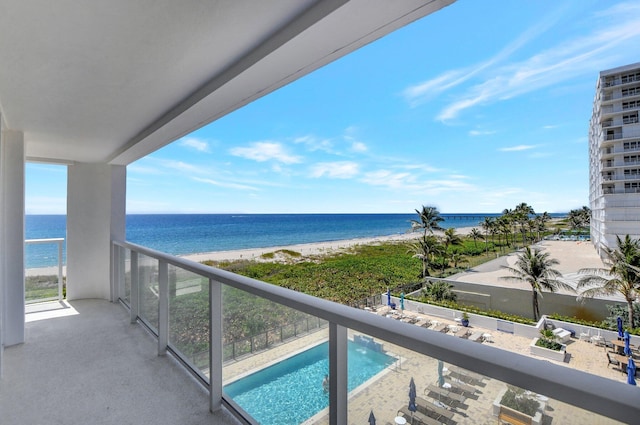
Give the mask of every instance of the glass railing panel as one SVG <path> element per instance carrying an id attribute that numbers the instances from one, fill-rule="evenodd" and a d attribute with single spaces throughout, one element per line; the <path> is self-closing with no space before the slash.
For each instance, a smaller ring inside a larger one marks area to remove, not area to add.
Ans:
<path id="1" fill-rule="evenodd" d="M 120 295 L 127 305 L 130 305 L 131 299 L 131 250 L 121 247 L 120 248 L 120 254 L 124 256 L 124 260 L 123 263 L 124 293 Z"/>
<path id="2" fill-rule="evenodd" d="M 158 323 L 158 260 L 140 254 L 138 257 L 138 274 L 139 296 L 139 316 L 157 335 Z"/>
<path id="3" fill-rule="evenodd" d="M 48 268 L 32 268 L 25 270 L 25 301 L 27 304 L 32 303 L 58 299 L 58 279 L 57 270 L 48 270 Z"/>
<path id="4" fill-rule="evenodd" d="M 301 424 L 320 412 L 328 411 L 328 382 L 323 386 L 324 377 L 329 374 L 328 323 L 310 315 L 261 298 L 223 284 L 223 350 L 225 361 L 223 367 L 223 391 L 227 399 L 261 424 Z"/>
<path id="5" fill-rule="evenodd" d="M 56 300 L 64 298 L 64 269 L 62 269 L 65 260 L 64 255 L 64 239 L 43 239 L 39 240 L 25 240 L 25 303 L 30 303 Z"/>
<path id="6" fill-rule="evenodd" d="M 169 286 L 169 343 L 172 349 L 179 351 L 181 356 L 204 375 L 208 376 L 209 362 L 209 279 L 169 264 L 168 268 Z"/>

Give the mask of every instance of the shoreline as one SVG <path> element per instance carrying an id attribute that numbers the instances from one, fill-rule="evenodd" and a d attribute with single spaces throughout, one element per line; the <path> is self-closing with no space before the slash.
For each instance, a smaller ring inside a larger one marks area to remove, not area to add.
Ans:
<path id="1" fill-rule="evenodd" d="M 273 259 L 260 259 L 262 255 L 268 253 L 274 253 L 281 250 L 288 250 L 298 252 L 304 257 L 308 257 L 319 256 L 336 253 L 349 248 L 360 245 L 369 245 L 387 242 L 404 242 L 413 240 L 420 236 L 420 232 L 412 232 L 408 233 L 374 237 L 347 239 L 341 240 L 289 245 L 258 248 L 250 248 L 237 250 L 219 251 L 191 254 L 181 255 L 177 256 L 197 262 L 210 261 L 235 261 L 245 259 L 263 261 L 273 261 Z M 473 227 L 456 228 L 456 234 L 463 236 L 468 235 Z M 434 234 L 440 235 L 444 232 L 434 232 Z"/>
<path id="2" fill-rule="evenodd" d="M 331 254 L 359 245 L 367 245 L 388 242 L 403 242 L 410 241 L 420 236 L 420 232 L 409 232 L 409 233 L 381 236 L 338 240 L 330 241 L 256 248 L 249 248 L 233 250 L 217 251 L 177 255 L 175 256 L 197 262 L 210 261 L 218 262 L 223 261 L 251 260 L 266 261 L 274 261 L 270 259 L 259 259 L 264 254 L 284 250 L 299 252 L 303 258 Z M 51 275 L 58 275 L 58 266 L 25 268 L 25 276 Z M 456 229 L 457 234 L 463 236 L 468 235 L 473 227 L 461 227 Z M 66 276 L 66 264 L 63 268 L 63 275 Z M 436 231 L 435 235 L 443 235 L 442 231 Z"/>

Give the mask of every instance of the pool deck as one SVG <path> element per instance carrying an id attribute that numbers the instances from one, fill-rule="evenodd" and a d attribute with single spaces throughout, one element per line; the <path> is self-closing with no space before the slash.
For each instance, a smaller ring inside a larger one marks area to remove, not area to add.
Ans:
<path id="1" fill-rule="evenodd" d="M 437 401 L 438 395 L 427 390 L 428 386 L 437 382 L 437 359 L 424 356 L 397 346 L 377 340 L 384 344 L 384 351 L 401 359 L 399 363 L 393 365 L 350 394 L 349 405 L 349 423 L 356 424 L 367 423 L 370 411 L 374 412 L 378 424 L 393 424 L 399 410 L 408 404 L 408 383 L 413 376 L 416 385 L 418 396 L 432 402 Z M 265 351 L 225 365 L 223 373 L 225 380 L 234 379 L 304 350 L 328 338 L 327 328 L 304 336 Z M 482 385 L 477 386 L 477 391 L 460 405 L 450 410 L 453 414 L 452 418 L 444 421 L 447 425 L 464 424 L 495 424 L 497 419 L 493 414 L 492 405 L 498 394 L 507 386 L 503 382 L 485 378 Z M 609 367 L 603 347 L 573 338 L 567 343 L 567 362 L 554 362 L 563 366 L 581 370 L 621 382 L 626 382 L 626 375 L 618 370 Z M 543 424 L 584 423 L 613 424 L 617 422 L 554 400 L 548 400 L 543 418 Z M 529 352 L 530 339 L 492 330 L 470 327 L 471 333 L 491 334 L 490 341 L 481 342 L 509 351 L 533 357 Z M 455 338 L 455 332 L 461 325 L 441 318 L 431 318 L 423 314 L 404 311 L 405 315 L 421 319 L 417 324 L 406 323 L 406 326 L 415 326 L 427 320 L 435 321 L 449 325 L 451 338 Z M 329 424 L 326 410 L 304 424 Z M 373 314 L 388 315 L 388 308 L 380 306 Z M 449 371 L 444 371 L 448 378 L 456 377 Z M 470 345 L 480 342 L 467 341 Z M 396 320 L 390 314 L 389 320 Z M 431 329 L 438 325 L 432 324 Z M 354 337 L 351 331 L 349 337 Z"/>

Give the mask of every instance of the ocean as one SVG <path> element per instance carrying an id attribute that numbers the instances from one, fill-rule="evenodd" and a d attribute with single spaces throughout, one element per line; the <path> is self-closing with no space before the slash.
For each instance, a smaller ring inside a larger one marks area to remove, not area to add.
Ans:
<path id="1" fill-rule="evenodd" d="M 253 248 L 257 248 L 391 235 L 406 233 L 411 228 L 410 221 L 419 217 L 415 214 L 141 214 L 127 215 L 126 228 L 127 241 L 175 255 Z M 26 239 L 66 238 L 66 217 L 62 215 L 27 215 L 25 225 Z M 55 266 L 57 262 L 57 249 L 53 244 L 41 245 L 26 245 L 26 268 Z M 496 217 L 501 214 L 440 214 L 445 220 L 441 224 L 444 228 L 452 227 L 456 228 L 478 226 L 485 216 Z M 552 216 L 562 216 L 565 214 L 552 214 Z"/>

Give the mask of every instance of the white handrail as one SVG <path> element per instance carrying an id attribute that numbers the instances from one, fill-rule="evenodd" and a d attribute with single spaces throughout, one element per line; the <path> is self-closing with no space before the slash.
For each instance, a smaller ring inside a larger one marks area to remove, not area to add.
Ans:
<path id="1" fill-rule="evenodd" d="M 131 243 L 113 241 L 115 245 L 208 278 L 213 282 L 227 285 L 328 321 L 330 325 L 352 329 L 433 358 L 443 359 L 452 364 L 510 384 L 540 393 L 560 401 L 622 422 L 633 423 L 640 414 L 640 408 L 637 402 L 637 393 L 626 384 L 526 356 L 456 338 L 416 326 L 411 326 L 357 309 L 211 267 L 189 260 L 173 256 Z M 346 423 L 346 418 L 331 414 L 331 423 Z M 212 365 L 211 374 L 221 374 L 222 363 Z M 330 343 L 342 344 L 342 338 L 330 338 Z M 222 394 L 222 388 L 212 388 L 211 393 Z M 341 407 L 348 401 L 341 399 L 337 401 Z M 337 396 L 346 397 L 343 391 L 339 391 Z M 343 370 L 340 364 L 333 370 Z M 211 341 L 221 346 L 222 341 Z M 215 323 L 216 330 L 222 323 Z M 329 350 L 341 350 L 330 346 Z M 211 346 L 213 351 L 221 348 Z M 211 312 L 211 317 L 220 317 Z M 339 362 L 342 356 L 336 356 Z M 216 387 L 222 384 L 219 380 Z"/>

